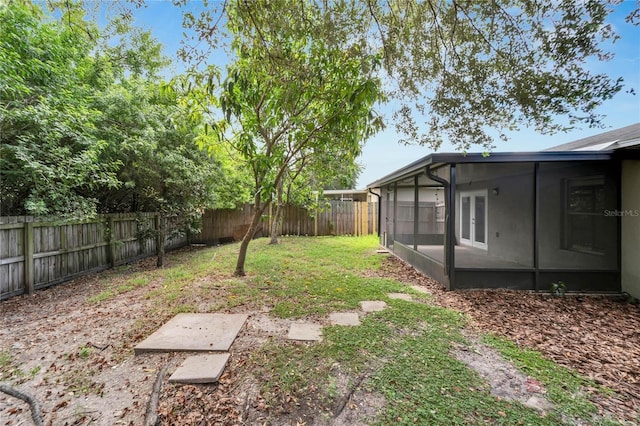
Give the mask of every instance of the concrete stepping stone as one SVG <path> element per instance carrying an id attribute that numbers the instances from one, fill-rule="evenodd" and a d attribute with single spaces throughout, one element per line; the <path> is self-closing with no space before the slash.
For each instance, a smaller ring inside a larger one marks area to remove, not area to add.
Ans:
<path id="1" fill-rule="evenodd" d="M 287 337 L 290 340 L 313 341 L 321 341 L 322 331 L 321 333 L 322 326 L 318 324 L 310 323 L 292 323 Z"/>
<path id="2" fill-rule="evenodd" d="M 231 345 L 249 316 L 245 314 L 199 314 L 182 313 L 177 315 L 140 343 L 133 349 L 136 355 L 147 352 L 199 351 L 228 351 Z"/>
<path id="3" fill-rule="evenodd" d="M 375 312 L 384 310 L 387 306 L 387 304 L 383 301 L 361 301 L 360 304 L 361 309 L 365 312 Z"/>
<path id="4" fill-rule="evenodd" d="M 356 326 L 360 325 L 359 317 L 357 312 L 338 312 L 330 314 L 329 319 L 331 325 L 352 326 Z"/>
<path id="5" fill-rule="evenodd" d="M 391 299 L 396 299 L 408 301 L 413 301 L 413 299 L 411 295 L 403 293 L 388 293 L 387 296 L 388 297 Z"/>
<path id="6" fill-rule="evenodd" d="M 169 377 L 169 382 L 173 382 L 193 384 L 208 383 L 213 383 L 217 382 L 227 364 L 230 354 L 226 353 L 223 354 L 215 354 L 199 355 L 188 357 L 174 373 Z"/>

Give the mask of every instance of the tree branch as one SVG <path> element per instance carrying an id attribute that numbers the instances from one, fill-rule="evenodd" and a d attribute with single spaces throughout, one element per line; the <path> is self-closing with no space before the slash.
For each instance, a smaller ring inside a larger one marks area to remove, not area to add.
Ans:
<path id="1" fill-rule="evenodd" d="M 384 55 L 384 59 L 387 69 L 391 69 L 390 60 L 390 55 L 388 51 L 387 42 L 386 38 L 383 32 L 382 27 L 376 15 L 372 5 L 371 0 L 367 0 L 367 3 L 371 16 L 375 22 L 382 42 Z"/>
<path id="2" fill-rule="evenodd" d="M 449 52 L 449 48 L 447 46 L 447 40 L 444 34 L 444 32 L 439 22 L 439 18 L 437 13 L 431 1 L 427 1 L 428 4 L 431 11 L 438 36 L 441 41 L 446 53 Z M 451 48 L 450 48 L 453 55 L 460 62 L 460 58 L 455 48 L 455 43 L 451 42 Z M 446 56 L 444 62 L 446 65 Z"/>
<path id="3" fill-rule="evenodd" d="M 43 420 L 40 405 L 36 399 L 30 395 L 20 391 L 4 383 L 0 383 L 0 392 L 2 392 L 9 395 L 22 400 L 28 403 L 31 411 L 31 416 L 33 421 L 36 426 L 43 426 Z"/>
<path id="4" fill-rule="evenodd" d="M 158 423 L 158 415 L 157 411 L 159 399 L 159 395 L 161 390 L 163 380 L 167 370 L 169 368 L 169 364 L 166 364 L 157 374 L 148 403 L 145 415 L 145 426 L 156 426 Z"/>

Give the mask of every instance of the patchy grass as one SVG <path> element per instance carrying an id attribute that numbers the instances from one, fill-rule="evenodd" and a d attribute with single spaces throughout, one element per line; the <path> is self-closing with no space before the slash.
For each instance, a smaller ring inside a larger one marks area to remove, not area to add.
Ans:
<path id="1" fill-rule="evenodd" d="M 448 354 L 452 343 L 462 341 L 461 329 L 466 321 L 456 312 L 424 304 L 393 300 L 385 311 L 368 315 L 358 327 L 328 327 L 323 330 L 324 342 L 313 345 L 302 345 L 294 343 L 267 346 L 255 354 L 252 367 L 263 387 L 266 399 L 286 412 L 293 410 L 303 401 L 314 400 L 317 405 L 308 407 L 329 417 L 336 416 L 335 404 L 360 377 L 368 378 L 361 385 L 368 391 L 383 395 L 386 403 L 376 418 L 370 419 L 372 424 L 533 424 L 557 424 L 560 418 L 555 415 L 543 417 L 539 413 L 520 404 L 499 400 L 490 395 L 488 387 L 477 374 Z M 339 376 L 348 372 L 350 385 L 338 392 L 336 386 Z"/>
<path id="2" fill-rule="evenodd" d="M 34 376 L 39 370 L 39 366 L 37 370 L 35 368 L 31 369 L 28 373 L 24 371 L 22 367 L 11 354 L 9 351 L 0 351 L 0 381 L 10 381 L 15 384 L 19 384 Z"/>
<path id="3" fill-rule="evenodd" d="M 9 351 L 1 350 L 0 353 L 0 381 L 3 381 L 14 376 L 17 378 L 24 376 L 23 372 L 18 367 L 14 359 Z"/>
<path id="4" fill-rule="evenodd" d="M 101 395 L 104 388 L 104 383 L 98 383 L 93 380 L 93 377 L 99 372 L 95 369 L 75 369 L 70 372 L 62 376 L 62 383 L 68 391 L 84 395 L 92 394 Z"/>
<path id="5" fill-rule="evenodd" d="M 88 299 L 89 303 L 99 303 L 103 301 L 111 299 L 116 293 L 111 289 L 107 289 Z"/>
<path id="6" fill-rule="evenodd" d="M 316 345 L 273 341 L 254 353 L 249 369 L 262 384 L 262 392 L 270 407 L 275 407 L 274 416 L 300 411 L 319 415 L 325 419 L 335 416 L 337 403 L 358 383 L 367 391 L 383 395 L 386 402 L 376 418 L 370 421 L 375 424 L 562 424 L 569 418 L 593 424 L 595 409 L 584 393 L 593 384 L 569 370 L 547 361 L 548 377 L 523 368 L 524 372 L 538 378 L 547 386 L 557 409 L 544 415 L 517 402 L 510 402 L 493 397 L 487 384 L 474 372 L 449 354 L 453 342 L 463 342 L 461 331 L 467 321 L 460 313 L 428 304 L 429 298 L 393 280 L 374 278 L 367 272 L 379 268 L 382 257 L 373 253 L 378 241 L 371 238 L 331 238 L 309 239 L 292 238 L 275 247 L 256 243 L 247 268 L 251 276 L 241 281 L 225 281 L 230 294 L 251 303 L 258 294 L 264 303 L 273 306 L 271 314 L 283 318 L 324 317 L 330 312 L 356 309 L 361 300 L 385 300 L 389 306 L 386 310 L 365 316 L 358 327 L 324 327 L 324 340 Z M 413 293 L 416 302 L 387 299 L 387 292 Z M 512 346 L 513 356 L 535 359 L 529 353 Z"/>
<path id="7" fill-rule="evenodd" d="M 34 367 L 29 370 L 29 375 L 33 377 L 37 375 L 40 371 L 41 369 L 41 365 L 40 367 L 39 365 Z"/>
<path id="8" fill-rule="evenodd" d="M 360 301 L 385 300 L 389 306 L 384 311 L 368 314 L 357 327 L 323 327 L 323 342 L 312 344 L 286 341 L 276 337 L 254 350 L 239 374 L 251 375 L 260 386 L 260 396 L 268 408 L 269 423 L 284 424 L 283 418 L 289 416 L 295 422 L 307 415 L 327 421 L 337 415 L 356 388 L 380 396 L 384 402 L 377 406 L 376 415 L 366 421 L 370 424 L 560 424 L 567 423 L 606 424 L 610 421 L 597 416 L 597 410 L 589 400 L 591 392 L 602 394 L 603 390 L 566 368 L 557 366 L 534 352 L 520 349 L 509 341 L 487 335 L 484 342 L 493 346 L 525 373 L 543 382 L 556 408 L 546 416 L 517 402 L 510 402 L 493 397 L 487 384 L 473 371 L 449 354 L 453 345 L 465 341 L 462 332 L 467 319 L 459 312 L 431 305 L 431 298 L 395 280 L 375 277 L 384 257 L 374 253 L 379 241 L 374 237 L 336 237 L 306 238 L 291 237 L 272 247 L 266 239 L 252 241 L 246 265 L 247 277 L 232 277 L 239 246 L 235 244 L 197 250 L 184 250 L 167 255 L 166 268 L 140 271 L 127 267 L 104 275 L 99 292 L 88 301 L 96 304 L 142 287 L 149 309 L 128 330 L 124 330 L 116 352 L 120 360 L 139 341 L 176 313 L 185 312 L 269 311 L 272 316 L 294 320 L 307 318 L 322 322 L 330 312 L 357 310 Z M 65 380 L 68 388 L 76 392 L 101 394 L 102 389 L 91 380 L 87 363 L 94 354 L 81 348 L 74 360 L 85 368 L 69 373 Z M 388 292 L 412 293 L 415 302 L 387 299 Z M 0 371 L 11 368 L 11 360 L 4 360 L 0 352 Z"/>
<path id="9" fill-rule="evenodd" d="M 586 378 L 566 367 L 556 364 L 552 361 L 543 357 L 539 352 L 524 348 L 520 348 L 513 342 L 504 338 L 493 335 L 485 335 L 482 341 L 498 350 L 504 358 L 510 361 L 524 373 L 538 380 L 545 385 L 549 399 L 555 404 L 555 412 L 559 414 L 564 418 L 583 419 L 590 419 L 598 413 L 597 407 L 589 401 L 588 396 L 595 393 L 603 395 L 612 394 L 611 390 L 598 385 L 593 381 Z M 592 423 L 601 424 L 616 424 L 606 419 L 596 420 Z"/>
<path id="10" fill-rule="evenodd" d="M 323 329 L 324 340 L 316 345 L 273 340 L 254 352 L 248 369 L 262 385 L 262 393 L 274 416 L 304 411 L 329 419 L 335 415 L 340 400 L 358 384 L 362 389 L 384 396 L 385 403 L 375 418 L 369 420 L 374 424 L 558 424 L 570 419 L 591 423 L 606 423 L 605 419 L 594 421 L 596 409 L 588 400 L 588 389 L 593 389 L 593 384 L 569 370 L 513 345 L 495 339 L 490 342 L 525 372 L 544 383 L 557 409 L 546 415 L 517 403 L 497 399 L 490 394 L 488 386 L 477 374 L 449 354 L 453 342 L 463 342 L 461 331 L 467 321 L 460 313 L 431 305 L 429 298 L 394 280 L 373 277 L 372 271 L 378 270 L 384 257 L 376 254 L 377 241 L 375 237 L 342 237 L 300 238 L 292 237 L 275 246 L 268 245 L 266 239 L 252 242 L 246 266 L 248 276 L 241 278 L 232 276 L 238 249 L 235 244 L 178 255 L 167 268 L 154 272 L 154 279 L 162 284 L 148 294 L 158 312 L 173 313 L 195 311 L 209 312 L 226 311 L 239 306 L 251 311 L 268 306 L 271 315 L 292 320 L 304 318 L 323 319 L 331 312 L 355 310 L 362 300 L 385 300 L 389 306 L 386 310 L 365 316 L 358 327 L 327 327 Z M 387 299 L 388 292 L 412 293 L 417 302 Z"/>
<path id="11" fill-rule="evenodd" d="M 360 301 L 382 298 L 387 292 L 400 291 L 404 286 L 392 280 L 364 277 L 363 272 L 379 268 L 381 258 L 370 249 L 378 243 L 374 237 L 361 238 L 343 237 L 289 238 L 276 246 L 261 245 L 251 255 L 247 267 L 250 272 L 250 282 L 263 291 L 258 295 L 274 308 L 272 313 L 282 318 L 300 318 L 310 316 L 323 316 L 335 311 L 357 309 Z M 244 292 L 235 287 L 231 292 L 239 296 Z"/>
<path id="12" fill-rule="evenodd" d="M 119 275 L 115 275 L 112 279 L 107 281 L 104 285 L 105 289 L 96 295 L 89 298 L 88 303 L 98 303 L 109 300 L 118 295 L 134 290 L 134 289 L 148 285 L 150 281 L 149 276 L 144 275 L 144 273 L 137 273 L 137 274 L 129 278 Z M 129 269 L 124 269 L 117 271 L 120 273 L 125 272 Z"/>
<path id="13" fill-rule="evenodd" d="M 360 300 L 383 297 L 385 293 L 400 290 L 404 286 L 392 280 L 363 277 L 362 272 L 379 269 L 382 257 L 370 250 L 377 245 L 376 237 L 321 237 L 317 238 L 291 237 L 282 239 L 281 245 L 269 245 L 266 238 L 252 242 L 246 264 L 247 276 L 242 278 L 232 277 L 238 250 L 237 244 L 199 250 L 178 252 L 169 256 L 167 268 L 141 272 L 131 272 L 131 268 L 122 268 L 109 274 L 100 293 L 90 298 L 90 303 L 99 303 L 140 287 L 158 284 L 144 296 L 153 302 L 157 308 L 184 312 L 186 308 L 175 308 L 181 306 L 208 312 L 224 311 L 238 306 L 261 307 L 265 305 L 273 308 L 273 314 L 283 318 L 299 318 L 311 315 L 323 315 L 336 310 L 356 309 Z"/>
<path id="14" fill-rule="evenodd" d="M 5 351 L 0 351 L 0 369 L 4 368 L 10 365 L 12 358 L 10 353 Z"/>

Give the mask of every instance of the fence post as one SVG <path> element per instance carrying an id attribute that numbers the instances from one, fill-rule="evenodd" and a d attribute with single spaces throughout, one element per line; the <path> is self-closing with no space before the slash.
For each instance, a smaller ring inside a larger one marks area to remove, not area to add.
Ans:
<path id="1" fill-rule="evenodd" d="M 164 259 L 165 251 L 166 219 L 160 212 L 155 213 L 154 220 L 156 235 L 156 248 L 157 262 L 156 264 L 158 268 L 162 267 Z"/>
<path id="2" fill-rule="evenodd" d="M 319 210 L 316 205 L 315 209 L 314 220 L 314 236 L 318 237 L 318 220 Z"/>
<path id="3" fill-rule="evenodd" d="M 368 202 L 364 201 L 365 202 L 362 202 L 360 214 L 361 214 L 361 235 L 367 235 L 369 234 L 368 229 Z"/>
<path id="4" fill-rule="evenodd" d="M 108 220 L 109 234 L 109 256 L 111 267 L 116 267 L 116 246 L 115 225 L 114 227 L 115 221 L 113 216 L 109 216 Z"/>
<path id="5" fill-rule="evenodd" d="M 35 290 L 34 281 L 34 249 L 33 226 L 33 222 L 24 222 L 24 275 L 26 292 L 31 296 Z"/>

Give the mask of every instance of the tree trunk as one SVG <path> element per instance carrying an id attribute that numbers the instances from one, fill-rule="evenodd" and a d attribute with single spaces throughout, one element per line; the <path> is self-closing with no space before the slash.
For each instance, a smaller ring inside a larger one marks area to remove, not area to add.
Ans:
<path id="1" fill-rule="evenodd" d="M 271 239 L 269 244 L 278 244 L 279 229 L 281 224 L 282 219 L 283 199 L 283 181 L 281 180 L 278 186 L 277 191 L 277 204 L 273 220 L 271 225 L 271 229 L 270 234 Z"/>
<path id="2" fill-rule="evenodd" d="M 161 213 L 156 217 L 157 223 L 157 239 L 156 243 L 157 247 L 157 267 L 159 268 L 163 266 L 165 251 L 165 244 L 166 226 L 165 216 Z"/>
<path id="3" fill-rule="evenodd" d="M 278 238 L 279 234 L 279 230 L 282 220 L 282 204 L 277 204 L 273 220 L 271 227 L 270 244 L 274 245 L 279 243 Z"/>
<path id="4" fill-rule="evenodd" d="M 255 209 L 251 223 L 241 243 L 234 275 L 240 277 L 246 275 L 244 267 L 248 248 L 250 242 L 253 238 L 258 227 L 262 215 L 269 203 L 266 203 L 262 206 L 260 206 L 260 198 L 257 194 L 254 206 Z"/>

